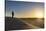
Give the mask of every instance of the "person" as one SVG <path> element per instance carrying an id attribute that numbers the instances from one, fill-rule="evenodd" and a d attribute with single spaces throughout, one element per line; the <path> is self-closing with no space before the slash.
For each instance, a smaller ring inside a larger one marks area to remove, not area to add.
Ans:
<path id="1" fill-rule="evenodd" d="M 12 19 L 14 16 L 14 12 L 12 10 Z"/>

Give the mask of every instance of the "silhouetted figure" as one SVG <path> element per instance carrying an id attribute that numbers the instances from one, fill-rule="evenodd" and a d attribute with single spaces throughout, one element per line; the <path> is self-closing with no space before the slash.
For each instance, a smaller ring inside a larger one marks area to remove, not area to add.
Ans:
<path id="1" fill-rule="evenodd" d="M 14 16 L 14 12 L 12 10 L 12 19 Z"/>

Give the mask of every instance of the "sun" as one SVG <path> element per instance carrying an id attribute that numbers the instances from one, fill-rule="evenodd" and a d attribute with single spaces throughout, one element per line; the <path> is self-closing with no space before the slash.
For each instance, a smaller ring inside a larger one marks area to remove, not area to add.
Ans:
<path id="1" fill-rule="evenodd" d="M 38 18 L 43 18 L 43 12 L 38 12 L 40 11 L 36 12 L 35 11 L 35 16 Z"/>
<path id="2" fill-rule="evenodd" d="M 43 18 L 44 13 L 43 15 L 43 9 L 41 8 L 36 8 L 34 9 L 33 9 L 32 13 L 32 17 L 39 18 Z"/>

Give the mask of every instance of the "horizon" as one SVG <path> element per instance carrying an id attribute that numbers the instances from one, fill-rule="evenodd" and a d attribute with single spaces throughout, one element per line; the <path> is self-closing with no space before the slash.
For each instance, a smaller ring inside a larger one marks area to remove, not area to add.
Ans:
<path id="1" fill-rule="evenodd" d="M 7 18 L 8 17 L 12 18 L 12 17 L 8 16 L 4 16 Z M 18 17 L 14 17 L 13 18 L 17 18 Z M 28 17 L 26 18 L 30 18 L 32 17 Z M 23 18 L 22 16 L 21 18 Z M 35 16 L 35 18 L 36 18 L 36 17 Z M 43 18 L 44 18 L 44 17 L 43 16 Z"/>

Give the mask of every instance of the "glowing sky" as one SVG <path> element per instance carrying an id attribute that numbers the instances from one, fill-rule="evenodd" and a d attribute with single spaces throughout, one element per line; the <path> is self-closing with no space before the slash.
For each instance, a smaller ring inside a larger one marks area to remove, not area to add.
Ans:
<path id="1" fill-rule="evenodd" d="M 15 14 L 14 17 L 23 18 L 37 18 L 35 17 L 42 18 L 43 17 L 43 13 L 44 7 L 44 3 L 32 2 L 25 2 L 13 1 L 7 1 L 6 4 L 6 16 L 11 16 L 11 14 L 12 10 L 13 10 Z"/>

